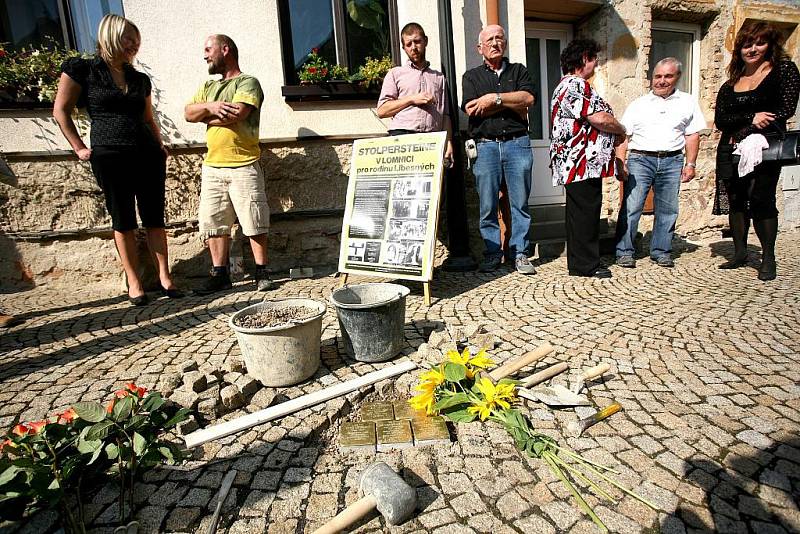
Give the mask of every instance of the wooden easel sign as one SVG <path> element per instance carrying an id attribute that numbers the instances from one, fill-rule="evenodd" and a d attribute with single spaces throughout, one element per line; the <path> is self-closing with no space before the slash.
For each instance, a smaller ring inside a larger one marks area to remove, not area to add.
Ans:
<path id="1" fill-rule="evenodd" d="M 359 140 L 354 141 L 343 224 L 338 269 L 340 273 L 391 277 L 424 282 L 425 303 L 430 305 L 430 282 L 432 275 L 443 171 L 443 157 L 446 139 L 446 132 L 435 132 Z"/>

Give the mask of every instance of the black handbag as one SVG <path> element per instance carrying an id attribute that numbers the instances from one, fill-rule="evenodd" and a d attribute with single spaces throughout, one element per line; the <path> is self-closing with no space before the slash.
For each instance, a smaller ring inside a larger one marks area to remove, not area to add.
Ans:
<path id="1" fill-rule="evenodd" d="M 775 126 L 776 132 L 763 133 L 770 147 L 763 150 L 762 157 L 762 161 L 768 161 L 777 163 L 783 166 L 800 165 L 800 130 L 796 130 L 784 131 Z"/>

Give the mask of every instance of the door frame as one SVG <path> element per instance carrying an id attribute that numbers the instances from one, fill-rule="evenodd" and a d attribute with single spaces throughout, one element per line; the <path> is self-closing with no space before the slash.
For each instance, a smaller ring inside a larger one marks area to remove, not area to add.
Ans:
<path id="1" fill-rule="evenodd" d="M 543 43 L 547 39 L 554 39 L 563 40 L 563 48 L 573 39 L 573 28 L 572 24 L 549 22 L 525 21 L 525 38 L 539 38 Z M 540 95 L 547 97 L 548 101 L 544 106 L 539 105 L 542 115 L 543 139 L 531 139 L 531 147 L 532 151 L 545 149 L 549 151 L 550 111 L 549 101 L 550 97 L 546 77 L 533 82 L 538 85 Z M 532 195 L 529 201 L 529 205 L 563 204 L 565 200 L 565 194 L 563 186 L 553 187 L 554 191 L 552 195 L 533 195 L 534 185 L 531 189 Z M 544 160 L 540 157 L 534 159 L 533 180 L 538 169 L 543 165 L 549 169 L 549 157 Z M 546 58 L 544 54 L 540 54 L 540 73 L 547 73 Z"/>

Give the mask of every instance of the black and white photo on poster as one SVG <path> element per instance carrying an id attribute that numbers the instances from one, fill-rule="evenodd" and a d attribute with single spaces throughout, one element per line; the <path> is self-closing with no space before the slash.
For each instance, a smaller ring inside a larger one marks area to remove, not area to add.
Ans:
<path id="1" fill-rule="evenodd" d="M 395 265 L 422 266 L 422 248 L 424 243 L 421 241 L 390 241 L 386 243 L 385 252 L 383 263 Z"/>
<path id="2" fill-rule="evenodd" d="M 389 241 L 410 240 L 424 240 L 427 226 L 427 220 L 402 220 L 392 219 L 389 226 L 390 228 L 388 239 Z"/>
<path id="3" fill-rule="evenodd" d="M 393 198 L 397 199 L 408 198 L 430 198 L 431 192 L 431 178 L 425 179 L 410 179 L 396 180 L 394 185 Z"/>

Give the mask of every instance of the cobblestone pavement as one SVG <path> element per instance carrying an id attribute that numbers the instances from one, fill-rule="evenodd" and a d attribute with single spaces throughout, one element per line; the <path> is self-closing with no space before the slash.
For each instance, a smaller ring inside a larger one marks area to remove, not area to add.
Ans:
<path id="1" fill-rule="evenodd" d="M 664 269 L 643 258 L 635 270 L 612 267 L 612 280 L 568 278 L 563 258 L 540 265 L 538 274 L 529 278 L 506 270 L 492 275 L 439 273 L 432 284 L 433 306 L 423 306 L 420 285 L 412 282 L 406 317 L 406 357 L 423 341 L 421 321 L 439 321 L 450 325 L 479 322 L 490 326 L 503 341 L 493 353 L 498 360 L 509 359 L 548 341 L 557 349 L 542 365 L 564 360 L 576 368 L 608 361 L 613 368 L 604 381 L 591 384 L 588 395 L 599 407 L 618 400 L 625 410 L 588 430 L 582 438 L 566 438 L 563 430 L 576 416 L 573 410 L 553 412 L 532 405 L 531 417 L 539 428 L 592 459 L 617 468 L 619 480 L 656 502 L 656 511 L 616 492 L 616 504 L 588 498 L 612 532 L 800 532 L 800 364 L 800 231 L 779 236 L 777 281 L 759 283 L 754 267 L 727 272 L 715 269 L 731 251 L 727 242 L 684 246 L 674 269 Z M 51 286 L 5 296 L 1 306 L 25 318 L 25 323 L 0 334 L 0 427 L 42 417 L 79 400 L 101 400 L 130 379 L 150 388 L 189 359 L 217 364 L 240 352 L 226 321 L 233 312 L 261 299 L 248 282 L 220 296 L 165 300 L 137 309 L 98 286 L 68 290 Z M 392 398 L 407 395 L 415 376 L 410 374 L 206 445 L 185 470 L 155 469 L 146 475 L 135 496 L 143 532 L 206 530 L 221 480 L 231 468 L 238 472 L 221 520 L 221 532 L 309 532 L 356 498 L 358 473 L 377 456 L 337 451 L 337 424 L 352 418 L 363 397 Z M 377 454 L 416 486 L 420 503 L 416 518 L 399 527 L 386 527 L 378 515 L 357 526 L 359 532 L 594 532 L 598 531 L 541 462 L 522 457 L 502 428 L 475 422 L 453 426 L 451 446 Z M 311 381 L 279 392 L 290 398 L 390 365 L 357 363 L 345 356 L 334 311 L 329 307 L 323 322 L 323 365 Z M 95 532 L 112 532 L 116 515 L 113 486 L 101 488 L 87 507 Z M 271 297 L 300 295 L 325 300 L 338 282 L 332 277 L 284 282 Z M 40 514 L 25 526 L 4 524 L 0 530 L 38 532 L 54 528 L 52 515 Z"/>

